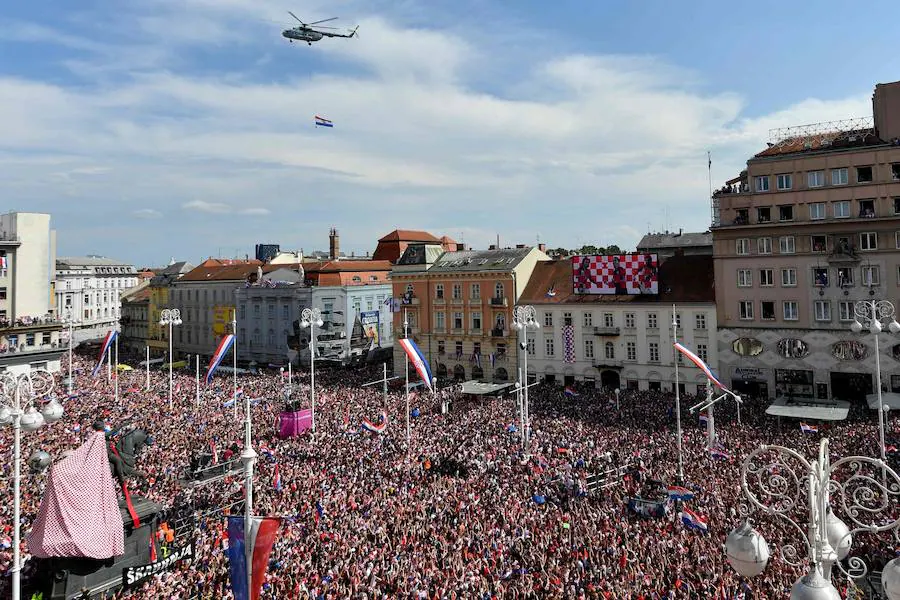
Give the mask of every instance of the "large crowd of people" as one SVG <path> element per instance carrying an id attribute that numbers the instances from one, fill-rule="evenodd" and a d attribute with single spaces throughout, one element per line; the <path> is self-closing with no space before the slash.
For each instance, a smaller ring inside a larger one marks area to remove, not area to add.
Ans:
<path id="1" fill-rule="evenodd" d="M 359 599 L 394 598 L 522 599 L 531 598 L 783 598 L 802 570 L 774 556 L 762 576 L 744 581 L 728 566 L 722 543 L 741 518 L 740 462 L 763 443 L 781 443 L 813 458 L 821 435 L 829 435 L 834 456 L 878 454 L 878 429 L 873 414 L 854 407 L 850 418 L 816 434 L 802 433 L 797 422 L 779 424 L 764 415 L 765 399 L 745 399 L 738 422 L 733 402 L 717 407 L 715 423 L 724 459 L 710 456 L 706 430 L 687 409 L 693 398 L 682 398 L 684 485 L 696 493 L 689 507 L 708 520 L 708 533 L 684 527 L 675 508 L 659 518 L 636 516 L 625 504 L 652 480 L 674 485 L 678 468 L 673 395 L 662 392 L 627 391 L 617 400 L 611 392 L 576 386 L 577 395 L 564 394 L 560 384 L 541 384 L 529 389 L 532 436 L 525 452 L 515 397 L 467 398 L 449 383 L 435 396 L 419 390 L 412 393 L 411 444 L 406 446 L 406 403 L 402 389 L 389 392 L 386 404 L 380 386 L 362 387 L 361 383 L 380 378 L 381 370 L 316 370 L 316 432 L 280 440 L 277 418 L 284 404 L 286 378 L 278 371 L 239 375 L 238 386 L 253 400 L 253 445 L 261 455 L 256 467 L 254 513 L 283 517 L 270 560 L 261 598 Z M 218 461 L 243 445 L 242 419 L 226 404 L 233 394 L 230 374 L 204 386 L 197 406 L 193 371 L 175 373 L 174 406 L 168 406 L 168 371 L 152 372 L 150 390 L 140 369 L 120 373 L 118 402 L 105 370 L 91 378 L 89 361 L 76 358 L 75 394 L 66 400 L 64 418 L 34 434 L 23 434 L 23 457 L 40 448 L 57 458 L 82 443 L 97 418 L 113 427 L 141 427 L 155 440 L 141 451 L 131 493 L 192 514 L 196 556 L 136 587 L 111 593 L 113 599 L 231 599 L 225 515 L 242 511 L 241 476 L 214 478 L 197 487 L 185 483 L 192 457 L 215 447 Z M 0 583 L 0 597 L 8 593 L 11 554 L 11 484 L 8 465 L 0 489 L 5 499 L 0 505 L 0 568 L 8 574 Z M 39 506 L 45 473 L 23 476 L 22 530 L 26 535 Z M 756 513 L 754 523 L 774 549 L 783 544 L 803 545 L 796 531 L 780 522 Z M 877 564 L 894 557 L 893 541 L 862 541 L 857 549 Z M 606 488 L 586 493 L 588 477 L 616 466 Z M 309 398 L 308 373 L 293 373 L 292 398 Z M 379 422 L 384 408 L 389 422 L 381 435 L 358 428 L 363 419 Z M 0 429 L 0 447 L 10 463 L 12 431 Z M 57 393 L 66 399 L 64 382 L 57 381 Z M 892 419 L 890 435 L 897 435 L 897 419 Z"/>

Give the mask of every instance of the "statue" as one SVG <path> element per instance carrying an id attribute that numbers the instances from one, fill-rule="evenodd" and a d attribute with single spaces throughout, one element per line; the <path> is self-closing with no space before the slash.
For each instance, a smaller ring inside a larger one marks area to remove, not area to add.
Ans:
<path id="1" fill-rule="evenodd" d="M 135 469 L 136 457 L 145 445 L 153 444 L 153 438 L 147 434 L 144 429 L 136 428 L 123 435 L 114 443 L 109 444 L 108 456 L 113 474 L 120 484 L 124 484 L 126 478 L 133 475 L 142 476 L 144 475 Z"/>

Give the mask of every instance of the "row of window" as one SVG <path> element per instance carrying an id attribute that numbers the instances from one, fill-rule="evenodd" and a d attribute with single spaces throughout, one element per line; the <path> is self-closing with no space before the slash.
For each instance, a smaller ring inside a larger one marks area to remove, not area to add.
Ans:
<path id="1" fill-rule="evenodd" d="M 814 317 L 816 321 L 825 322 L 832 322 L 832 302 L 828 300 L 816 300 L 814 304 Z M 782 319 L 786 321 L 795 321 L 799 319 L 799 306 L 797 301 L 782 301 Z M 848 322 L 854 320 L 854 301 L 838 301 L 838 320 Z M 751 300 L 740 300 L 739 305 L 739 319 L 744 320 L 755 320 L 755 303 Z M 776 320 L 776 303 L 772 301 L 760 301 L 760 320 Z"/>
<path id="2" fill-rule="evenodd" d="M 858 246 L 851 244 L 849 236 L 837 236 L 832 251 L 851 252 L 857 249 L 864 251 L 873 251 L 879 249 L 878 232 L 863 232 L 858 234 Z M 791 235 L 777 237 L 780 254 L 796 254 L 796 237 Z M 810 248 L 812 252 L 823 253 L 828 252 L 828 241 L 826 235 L 812 235 L 810 239 Z M 756 238 L 756 253 L 762 255 L 773 254 L 773 242 L 771 237 Z M 735 247 L 736 255 L 751 255 L 751 238 L 737 238 Z M 900 232 L 895 232 L 895 247 L 900 250 Z"/>
<path id="3" fill-rule="evenodd" d="M 627 341 L 625 345 L 625 354 L 624 361 L 629 362 L 637 362 L 637 341 Z M 655 363 L 660 362 L 660 342 L 648 342 L 648 362 Z M 595 358 L 595 341 L 587 338 L 583 343 L 583 359 L 590 360 Z M 603 343 L 603 359 L 608 360 L 616 360 L 616 348 L 614 342 L 608 341 Z M 544 341 L 544 357 L 551 359 L 555 357 L 555 340 L 547 337 Z M 708 360 L 708 345 L 704 343 L 696 343 L 695 347 L 697 354 L 704 362 Z M 535 348 L 533 340 L 529 340 L 527 351 L 529 355 L 535 355 Z M 683 355 L 678 352 L 677 357 L 678 364 L 683 364 Z"/>
<path id="4" fill-rule="evenodd" d="M 465 316 L 463 312 L 454 312 L 450 314 L 450 323 L 452 330 L 463 330 L 465 322 Z M 472 331 L 481 331 L 483 326 L 482 313 L 477 311 L 469 313 L 469 324 Z M 447 327 L 447 313 L 441 311 L 435 312 L 435 329 L 439 331 L 444 331 Z M 506 317 L 505 313 L 495 313 L 493 321 L 493 329 L 500 331 L 504 331 L 506 324 Z"/>
<path id="5" fill-rule="evenodd" d="M 481 300 L 481 283 L 471 283 L 469 286 L 469 298 L 473 300 Z M 451 286 L 451 298 L 455 300 L 459 300 L 463 299 L 463 284 L 454 282 Z M 494 298 L 505 298 L 505 287 L 503 282 L 497 282 L 494 287 Z M 435 299 L 445 299 L 445 286 L 442 282 L 435 284 Z M 407 286 L 407 292 L 412 292 L 412 283 Z"/>
<path id="6" fill-rule="evenodd" d="M 816 287 L 830 287 L 832 269 L 817 266 L 811 268 L 808 283 Z M 863 286 L 877 286 L 881 284 L 880 267 L 876 265 L 868 265 L 860 267 Z M 837 276 L 836 283 L 838 287 L 847 288 L 855 285 L 854 274 L 854 267 L 847 266 L 834 268 L 834 272 Z M 797 270 L 793 268 L 782 268 L 780 271 L 781 287 L 797 287 Z M 759 287 L 775 287 L 774 268 L 760 268 L 758 272 Z M 744 288 L 753 287 L 753 269 L 737 269 L 737 287 Z M 900 270 L 897 275 L 900 277 Z"/>
<path id="7" fill-rule="evenodd" d="M 832 186 L 848 185 L 850 178 L 850 171 L 848 167 L 829 169 L 830 177 L 826 178 L 826 170 L 816 170 L 806 172 L 806 187 L 812 189 L 824 187 L 829 180 Z M 875 179 L 875 167 L 871 165 L 853 167 L 854 183 L 872 183 Z M 790 173 L 775 174 L 775 186 L 777 190 L 782 191 L 794 189 L 794 174 Z M 767 175 L 754 176 L 755 192 L 770 192 L 771 176 Z M 896 181 L 900 180 L 900 163 L 890 164 L 891 171 L 890 180 Z"/>
<path id="8" fill-rule="evenodd" d="M 695 329 L 704 330 L 707 328 L 707 323 L 706 314 L 697 312 L 694 316 L 694 323 Z M 636 314 L 632 312 L 626 312 L 624 315 L 624 328 L 633 330 L 636 326 Z M 648 328 L 655 329 L 659 327 L 659 322 L 657 313 L 647 313 L 646 326 Z M 616 327 L 617 325 L 614 313 L 607 312 L 603 314 L 603 327 Z M 553 327 L 554 320 L 552 312 L 545 312 L 543 315 L 543 327 Z M 588 327 L 593 327 L 593 314 L 589 312 L 583 312 L 583 326 Z M 563 325 L 573 325 L 572 312 L 563 312 Z M 681 314 L 676 312 L 676 324 L 679 329 L 681 326 Z"/>
<path id="9" fill-rule="evenodd" d="M 112 289 L 110 288 L 125 289 L 137 286 L 137 278 L 97 278 L 93 279 L 65 279 L 65 290 L 69 291 L 81 289 L 85 288 Z M 97 285 L 91 285 L 92 280 Z"/>
<path id="10" fill-rule="evenodd" d="M 854 214 L 851 200 L 830 201 L 831 209 L 831 217 L 839 219 L 850 218 L 854 216 L 861 218 L 872 218 L 877 216 L 875 199 L 863 199 L 854 201 L 858 203 L 858 209 Z M 795 220 L 795 211 L 796 205 L 763 206 L 756 208 L 756 223 L 773 223 L 774 216 L 771 209 L 776 208 L 779 222 L 789 222 Z M 828 217 L 828 202 L 813 202 L 808 204 L 808 217 L 810 221 L 823 220 Z M 750 224 L 750 208 L 737 208 L 735 212 L 735 219 L 734 224 L 739 225 Z M 893 215 L 900 215 L 900 197 L 893 199 Z"/>

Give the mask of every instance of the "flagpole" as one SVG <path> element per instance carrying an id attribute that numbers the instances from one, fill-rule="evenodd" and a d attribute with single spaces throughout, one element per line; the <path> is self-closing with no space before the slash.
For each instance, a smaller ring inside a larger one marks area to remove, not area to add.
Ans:
<path id="1" fill-rule="evenodd" d="M 111 380 L 111 372 L 112 354 L 111 350 L 107 346 L 107 378 L 109 383 Z"/>
<path id="2" fill-rule="evenodd" d="M 146 390 L 149 391 L 151 386 L 150 379 L 150 353 L 149 344 L 146 347 Z"/>
<path id="3" fill-rule="evenodd" d="M 672 320 L 673 340 L 674 367 L 675 377 L 675 401 L 677 437 L 678 467 L 678 475 L 679 485 L 684 485 L 682 443 L 681 415 L 680 410 L 680 389 L 678 360 L 680 355 L 678 350 L 674 345 L 677 341 L 677 316 L 675 303 L 672 305 L 673 315 Z"/>
<path id="4" fill-rule="evenodd" d="M 407 353 L 404 350 L 405 364 L 405 374 L 406 388 L 405 392 L 406 404 L 406 432 L 407 452 L 409 455 L 410 449 L 410 441 L 411 437 L 410 426 L 410 411 L 409 388 L 409 361 Z M 408 324 L 407 309 L 404 309 L 404 338 L 408 338 Z"/>
<path id="5" fill-rule="evenodd" d="M 115 393 L 115 402 L 118 407 L 119 391 L 119 387 L 118 354 L 118 333 L 115 338 L 115 379 L 114 383 Z"/>
<path id="6" fill-rule="evenodd" d="M 196 368 L 195 372 L 196 372 L 195 376 L 196 384 L 196 408 L 199 408 L 200 402 L 200 382 L 199 378 L 200 366 L 200 357 L 198 353 L 196 356 Z"/>
<path id="7" fill-rule="evenodd" d="M 384 362 L 383 365 L 383 402 L 385 406 L 387 406 L 388 390 L 387 384 L 388 380 L 387 375 L 387 362 Z"/>
<path id="8" fill-rule="evenodd" d="M 708 410 L 707 408 L 708 420 L 707 426 L 708 434 L 708 441 L 710 449 L 714 447 L 716 440 L 714 417 L 714 407 L 712 402 L 713 392 L 713 385 L 711 380 L 707 379 L 707 398 Z"/>
<path id="9" fill-rule="evenodd" d="M 236 309 L 233 312 L 232 326 L 233 344 L 233 402 L 234 417 L 236 420 L 238 416 L 237 393 L 237 341 L 236 334 L 237 330 L 236 325 Z"/>

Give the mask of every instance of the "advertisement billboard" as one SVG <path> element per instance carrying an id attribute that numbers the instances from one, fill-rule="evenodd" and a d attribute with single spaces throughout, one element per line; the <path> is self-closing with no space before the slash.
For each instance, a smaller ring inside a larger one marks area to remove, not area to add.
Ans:
<path id="1" fill-rule="evenodd" d="M 573 289 L 575 294 L 641 295 L 639 294 L 653 295 L 658 294 L 658 259 L 656 254 L 624 254 L 622 255 L 589 255 L 572 257 Z"/>
<path id="2" fill-rule="evenodd" d="M 213 307 L 213 330 L 214 336 L 218 338 L 230 332 L 230 325 L 234 315 L 235 307 L 231 306 L 225 306 L 217 305 Z"/>
<path id="3" fill-rule="evenodd" d="M 380 311 L 366 311 L 360 313 L 360 320 L 364 334 L 368 340 L 374 340 L 375 346 L 380 346 Z"/>

